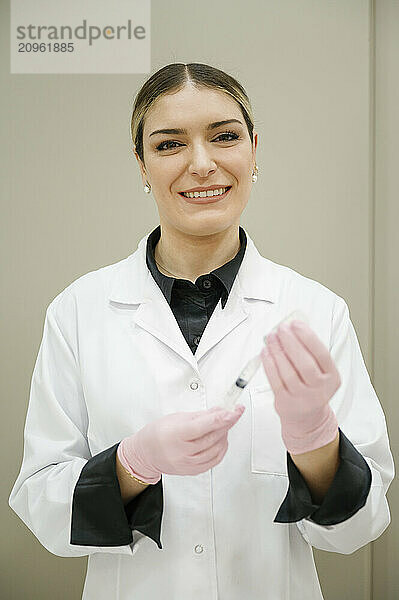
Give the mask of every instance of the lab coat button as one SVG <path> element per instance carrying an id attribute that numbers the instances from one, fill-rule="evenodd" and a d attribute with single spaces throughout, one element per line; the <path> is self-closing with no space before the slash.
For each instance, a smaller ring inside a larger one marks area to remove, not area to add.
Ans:
<path id="1" fill-rule="evenodd" d="M 190 383 L 190 387 L 192 390 L 196 390 L 197 389 L 199 384 L 198 383 L 197 381 L 193 381 Z"/>
<path id="2" fill-rule="evenodd" d="M 210 288 L 212 284 L 210 280 L 209 279 L 205 279 L 204 281 L 203 279 L 203 286 L 205 289 L 209 289 Z"/>
<path id="3" fill-rule="evenodd" d="M 198 554 L 202 553 L 204 549 L 202 545 L 200 544 L 198 545 L 196 545 L 194 551 Z"/>
<path id="4" fill-rule="evenodd" d="M 193 340 L 194 344 L 198 346 L 198 345 L 200 341 L 200 336 L 195 336 Z"/>

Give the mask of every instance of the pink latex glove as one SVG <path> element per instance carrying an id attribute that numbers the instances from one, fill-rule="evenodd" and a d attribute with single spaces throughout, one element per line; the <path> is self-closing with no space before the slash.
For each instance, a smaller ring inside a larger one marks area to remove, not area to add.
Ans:
<path id="1" fill-rule="evenodd" d="M 238 421 L 245 409 L 244 405 L 239 405 L 232 411 L 227 411 L 220 407 L 214 407 L 208 410 L 193 412 L 178 412 L 167 415 L 149 423 L 136 433 L 123 439 L 117 448 L 117 455 L 122 465 L 134 476 L 147 484 L 156 484 L 160 479 L 162 473 L 177 475 L 196 475 L 206 471 L 218 464 L 223 458 L 228 448 L 227 434 L 229 429 Z"/>
<path id="2" fill-rule="evenodd" d="M 300 321 L 292 321 L 289 325 L 281 324 L 276 333 L 266 337 L 267 345 L 261 352 L 262 362 L 275 396 L 274 406 L 281 420 L 281 431 L 284 444 L 291 454 L 301 454 L 321 447 L 333 441 L 338 433 L 338 423 L 329 401 L 341 385 L 341 378 L 328 350 L 308 325 Z"/>

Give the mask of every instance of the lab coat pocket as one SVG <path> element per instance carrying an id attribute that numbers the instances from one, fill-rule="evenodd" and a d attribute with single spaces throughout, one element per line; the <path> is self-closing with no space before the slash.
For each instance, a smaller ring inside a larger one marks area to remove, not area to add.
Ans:
<path id="1" fill-rule="evenodd" d="M 252 437 L 251 442 L 251 469 L 253 473 L 264 473 L 282 476 L 288 476 L 287 469 L 287 461 L 286 450 L 281 435 L 281 425 L 279 416 L 274 407 L 274 394 L 270 385 L 265 385 L 249 390 L 251 401 L 252 420 L 251 433 Z"/>

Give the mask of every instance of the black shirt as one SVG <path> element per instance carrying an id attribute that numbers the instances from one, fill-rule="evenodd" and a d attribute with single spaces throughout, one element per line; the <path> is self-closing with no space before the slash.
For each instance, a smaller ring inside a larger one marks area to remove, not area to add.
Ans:
<path id="1" fill-rule="evenodd" d="M 124 507 L 116 472 L 116 453 L 119 443 L 90 458 L 83 468 L 73 494 L 71 533 L 70 543 L 77 545 L 104 546 L 118 546 L 131 544 L 133 540 L 132 529 L 152 538 L 162 550 L 160 538 L 163 509 L 163 496 L 162 477 L 157 484 L 149 486 Z M 289 487 L 286 495 L 273 522 L 284 523 L 294 522 L 307 518 L 321 525 L 332 525 L 340 523 L 351 517 L 365 505 L 371 485 L 371 471 L 366 461 L 339 428 L 339 444 L 340 464 L 334 479 L 321 504 L 315 504 L 305 481 L 287 450 L 287 468 Z M 211 272 L 197 278 L 195 284 L 190 281 L 166 276 L 159 271 L 154 259 L 154 249 L 162 233 L 159 225 L 147 238 L 146 263 L 155 281 L 162 291 L 191 350 L 194 354 L 207 324 L 219 300 L 223 310 L 244 256 L 247 241 L 244 229 L 239 226 L 240 249 L 233 259 Z"/>

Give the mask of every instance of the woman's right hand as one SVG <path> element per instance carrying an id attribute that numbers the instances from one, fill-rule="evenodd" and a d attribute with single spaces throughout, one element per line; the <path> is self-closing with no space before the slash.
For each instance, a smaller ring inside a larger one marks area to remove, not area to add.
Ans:
<path id="1" fill-rule="evenodd" d="M 227 433 L 230 428 L 238 421 L 246 408 L 242 405 L 238 405 L 233 411 L 228 411 L 220 407 L 214 407 L 206 411 L 188 412 L 178 412 L 167 415 L 149 423 L 136 433 L 123 439 L 116 452 L 122 465 L 136 477 L 145 483 L 154 484 L 160 480 L 162 473 L 177 475 L 196 475 L 206 471 L 215 466 L 222 460 L 228 449 Z"/>

